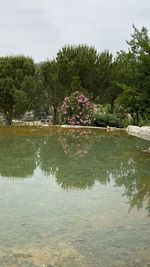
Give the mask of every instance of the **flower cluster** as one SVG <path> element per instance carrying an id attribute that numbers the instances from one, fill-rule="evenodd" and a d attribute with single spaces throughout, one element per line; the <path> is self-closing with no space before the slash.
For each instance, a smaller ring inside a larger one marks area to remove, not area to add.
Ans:
<path id="1" fill-rule="evenodd" d="M 73 125 L 91 125 L 91 121 L 93 109 L 93 107 L 88 98 L 86 97 L 82 94 L 78 92 L 72 93 L 70 97 L 65 97 L 61 108 L 62 118 L 62 122 L 66 124 Z"/>

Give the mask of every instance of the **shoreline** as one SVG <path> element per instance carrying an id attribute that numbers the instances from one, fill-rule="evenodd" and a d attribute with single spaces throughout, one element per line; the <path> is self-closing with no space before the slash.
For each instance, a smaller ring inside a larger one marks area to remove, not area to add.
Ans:
<path id="1" fill-rule="evenodd" d="M 111 131 L 124 131 L 126 130 L 125 128 L 121 128 L 106 126 L 108 127 L 102 127 L 81 125 L 71 125 L 61 124 L 63 125 L 57 124 L 55 125 L 44 122 L 45 123 L 38 121 L 27 122 L 19 121 L 13 121 L 12 125 L 4 125 L 0 126 L 0 128 L 7 127 L 22 127 L 26 126 L 37 127 L 51 127 L 71 129 L 71 128 L 78 129 L 97 129 Z"/>
<path id="2" fill-rule="evenodd" d="M 62 129 L 89 129 L 104 130 L 108 132 L 111 131 L 124 131 L 129 135 L 130 135 L 146 140 L 150 141 L 150 126 L 142 126 L 142 127 L 130 125 L 126 128 L 122 128 L 110 127 L 109 126 L 105 127 L 89 126 L 71 125 L 53 125 L 48 123 L 44 123 L 39 121 L 28 122 L 18 121 L 13 121 L 12 125 L 6 125 L 0 126 L 1 130 L 2 128 L 13 127 L 19 127 L 21 128 L 26 126 L 29 127 L 38 127 L 54 128 L 54 127 Z"/>

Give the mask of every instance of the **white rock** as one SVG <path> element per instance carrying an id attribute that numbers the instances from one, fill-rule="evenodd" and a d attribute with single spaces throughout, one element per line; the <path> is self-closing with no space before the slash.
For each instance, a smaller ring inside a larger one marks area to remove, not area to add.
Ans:
<path id="1" fill-rule="evenodd" d="M 150 126 L 141 126 L 143 127 L 135 126 L 129 126 L 126 128 L 126 132 L 127 131 L 129 135 L 133 135 L 143 139 L 150 140 Z"/>

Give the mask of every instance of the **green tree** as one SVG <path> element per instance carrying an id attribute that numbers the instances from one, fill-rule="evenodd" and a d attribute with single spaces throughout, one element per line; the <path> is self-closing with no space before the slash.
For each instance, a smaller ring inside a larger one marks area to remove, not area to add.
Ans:
<path id="1" fill-rule="evenodd" d="M 35 81 L 34 86 L 32 92 L 31 101 L 31 105 L 30 107 L 33 112 L 36 119 L 41 119 L 48 115 L 49 109 L 49 100 L 47 96 L 47 93 L 45 89 L 43 80 L 43 76 L 41 73 L 41 67 L 43 63 L 37 63 L 39 64 L 35 64 L 36 72 L 35 77 Z"/>
<path id="2" fill-rule="evenodd" d="M 64 96 L 64 91 L 63 93 L 62 87 L 59 81 L 58 77 L 57 64 L 55 60 L 51 61 L 49 61 L 42 63 L 40 68 L 42 84 L 43 84 L 43 90 L 45 97 L 45 101 L 47 101 L 48 106 L 51 106 L 53 110 L 53 124 L 59 123 L 58 122 L 58 111 L 61 104 Z"/>
<path id="3" fill-rule="evenodd" d="M 120 70 L 120 65 L 119 65 L 117 60 L 116 59 L 112 60 L 111 59 L 109 66 L 108 65 L 107 78 L 107 87 L 105 81 L 104 83 L 104 87 L 102 88 L 102 92 L 104 92 L 100 94 L 103 96 L 101 104 L 102 103 L 106 104 L 106 103 L 110 104 L 110 109 L 111 113 L 114 113 L 115 103 L 118 97 L 122 92 L 122 89 L 118 82 L 118 78 Z"/>
<path id="4" fill-rule="evenodd" d="M 148 30 L 143 26 L 140 32 L 133 24 L 134 33 L 131 36 L 131 40 L 128 42 L 129 48 L 127 52 L 123 51 L 119 52 L 117 60 L 119 65 L 119 83 L 123 90 L 123 92 L 120 98 L 120 102 L 130 113 L 135 114 L 135 123 L 138 124 L 139 122 L 139 116 L 148 115 L 150 111 L 150 39 L 148 35 Z"/>
<path id="5" fill-rule="evenodd" d="M 25 112 L 30 106 L 31 105 L 31 101 L 32 91 L 34 86 L 35 72 L 35 68 L 34 63 L 32 59 L 22 56 L 10 56 L 8 57 L 4 57 L 0 58 L 0 107 L 4 114 L 5 114 L 6 120 L 6 124 L 10 125 L 12 121 L 13 116 L 19 116 Z"/>
<path id="6" fill-rule="evenodd" d="M 61 49 L 57 54 L 56 60 L 58 64 L 58 78 L 60 82 L 64 88 L 67 96 L 76 91 L 84 92 L 88 93 L 90 98 L 94 100 L 98 97 L 102 100 L 104 98 L 105 90 L 109 87 L 110 79 L 110 70 L 111 66 L 112 56 L 107 50 L 99 54 L 97 52 L 94 47 L 89 47 L 86 45 L 80 45 L 78 46 L 66 46 Z"/>
<path id="7" fill-rule="evenodd" d="M 103 51 L 105 52 L 99 53 L 98 58 L 97 66 L 94 78 L 96 88 L 95 89 L 94 95 L 94 99 L 97 98 L 101 104 L 108 103 L 110 103 L 110 97 L 109 99 L 111 85 L 113 76 L 113 58 L 112 54 L 108 51 Z"/>

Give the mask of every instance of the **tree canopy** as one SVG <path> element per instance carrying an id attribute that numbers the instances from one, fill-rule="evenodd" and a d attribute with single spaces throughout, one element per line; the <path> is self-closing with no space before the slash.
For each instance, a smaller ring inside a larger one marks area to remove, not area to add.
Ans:
<path id="1" fill-rule="evenodd" d="M 29 58 L 22 56 L 11 56 L 7 57 L 1 57 L 0 60 L 0 106 L 1 110 L 5 113 L 6 119 L 7 124 L 11 124 L 12 118 L 14 115 L 19 116 L 25 112 L 28 108 L 30 103 L 31 103 L 32 90 L 34 86 L 35 70 L 35 66 L 33 60 Z"/>
<path id="2" fill-rule="evenodd" d="M 69 96 L 77 91 L 87 97 L 94 103 L 104 105 L 109 103 L 111 113 L 115 113 L 115 103 L 127 114 L 130 113 L 134 119 L 134 123 L 138 125 L 140 117 L 150 117 L 150 39 L 148 35 L 148 30 L 143 26 L 140 31 L 133 24 L 133 33 L 130 40 L 127 42 L 128 50 L 118 52 L 115 58 L 108 50 L 99 52 L 93 47 L 86 45 L 68 45 L 59 50 L 55 59 L 45 61 L 36 65 L 31 58 L 23 56 L 9 56 L 0 58 L 0 111 L 5 114 L 7 124 L 11 124 L 12 118 L 16 117 L 18 118 L 27 111 L 33 110 L 36 114 L 43 111 L 47 113 L 50 107 L 53 113 L 53 124 L 58 123 L 58 114 L 64 98 Z"/>
<path id="3" fill-rule="evenodd" d="M 150 39 L 148 35 L 148 30 L 143 26 L 140 32 L 133 24 L 134 33 L 131 36 L 131 40 L 127 42 L 129 48 L 127 52 L 123 51 L 120 52 L 117 59 L 118 61 L 120 71 L 119 72 L 119 77 L 118 81 L 123 90 L 120 99 L 122 105 L 131 113 L 135 113 L 136 117 L 136 122 L 138 125 L 139 115 L 146 114 L 148 115 L 150 112 Z"/>
<path id="4" fill-rule="evenodd" d="M 112 60 L 112 55 L 107 50 L 99 54 L 98 53 L 95 48 L 84 45 L 80 45 L 78 46 L 66 46 L 61 49 L 57 54 L 56 60 L 58 65 L 58 77 L 61 84 L 65 87 L 66 95 L 70 95 L 76 91 L 88 92 L 90 98 L 94 99 L 104 92 L 104 90 L 108 88 L 110 80 L 109 80 L 111 64 Z"/>

